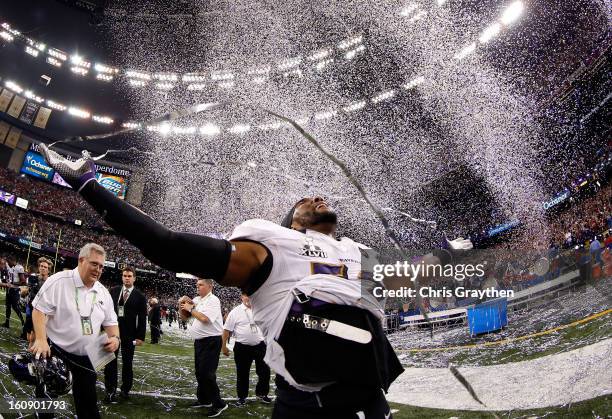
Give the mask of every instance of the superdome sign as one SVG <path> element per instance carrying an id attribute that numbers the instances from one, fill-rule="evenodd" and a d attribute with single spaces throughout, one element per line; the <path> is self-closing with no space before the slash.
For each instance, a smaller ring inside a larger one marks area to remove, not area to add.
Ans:
<path id="1" fill-rule="evenodd" d="M 556 196 L 556 197 L 549 201 L 543 203 L 543 207 L 546 211 L 547 210 L 560 203 L 564 201 L 570 196 L 570 192 L 568 191 L 564 191 L 564 192 Z"/>

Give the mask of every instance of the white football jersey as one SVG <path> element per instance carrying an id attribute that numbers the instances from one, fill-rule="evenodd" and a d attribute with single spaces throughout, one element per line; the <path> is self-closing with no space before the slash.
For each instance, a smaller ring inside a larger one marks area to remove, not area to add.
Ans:
<path id="1" fill-rule="evenodd" d="M 273 258 L 273 266 L 268 278 L 250 297 L 255 321 L 265 335 L 267 347 L 266 361 L 275 372 L 282 375 L 293 386 L 304 391 L 319 391 L 323 386 L 313 385 L 301 385 L 294 380 L 285 368 L 282 348 L 276 342 L 288 313 L 294 300 L 292 290 L 296 288 L 308 296 L 332 303 L 355 306 L 369 310 L 381 319 L 384 313 L 377 301 L 367 293 L 363 293 L 360 279 L 361 275 L 362 249 L 367 247 L 348 238 L 336 239 L 330 236 L 311 230 L 302 232 L 286 228 L 266 220 L 255 219 L 244 222 L 236 228 L 228 240 L 239 240 L 244 239 L 258 242 L 268 248 Z"/>

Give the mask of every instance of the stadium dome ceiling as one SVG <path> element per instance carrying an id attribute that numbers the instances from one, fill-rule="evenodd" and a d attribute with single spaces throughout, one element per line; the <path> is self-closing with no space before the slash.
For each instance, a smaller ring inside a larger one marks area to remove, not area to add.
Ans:
<path id="1" fill-rule="evenodd" d="M 342 91 L 342 95 L 331 95 L 343 106 L 360 106 L 359 98 L 374 97 L 419 76 L 419 67 L 424 48 L 439 49 L 439 45 L 428 45 L 433 39 L 420 40 L 420 25 L 434 25 L 441 7 L 449 8 L 440 27 L 466 42 L 462 45 L 448 41 L 458 52 L 478 36 L 510 2 L 493 0 L 424 0 L 373 6 L 372 16 L 358 9 L 366 7 L 362 2 L 348 2 L 334 6 L 315 6 L 308 2 L 291 2 L 279 7 L 275 2 L 225 1 L 212 2 L 180 1 L 165 6 L 160 2 L 123 0 L 109 1 L 104 9 L 91 13 L 73 5 L 72 1 L 26 0 L 4 0 L 0 5 L 0 21 L 6 22 L 26 36 L 70 54 L 82 56 L 91 63 L 90 75 L 82 76 L 71 71 L 69 63 L 58 69 L 41 58 L 24 53 L 23 45 L 0 39 L 0 76 L 3 84 L 9 80 L 55 102 L 88 110 L 93 115 L 109 117 L 115 121 L 143 121 L 186 105 L 221 99 L 243 101 L 271 94 L 264 86 L 273 83 L 287 95 L 302 98 L 292 111 L 294 116 L 324 114 L 325 109 L 308 100 L 310 92 Z M 552 2 L 544 0 L 524 1 L 528 9 L 518 26 L 507 31 L 512 34 L 495 39 L 495 45 L 479 45 L 479 51 L 496 67 L 527 83 L 526 88 L 540 88 L 543 92 L 567 75 L 573 61 L 591 49 L 599 34 L 606 32 L 607 16 L 583 10 L 600 10 L 599 1 Z M 37 134 L 53 139 L 112 131 L 111 125 L 80 119 L 65 113 L 54 119 L 46 131 Z M 388 43 L 399 29 L 405 30 L 405 49 L 414 48 L 414 72 L 405 75 L 406 62 L 398 63 L 397 51 L 389 51 Z M 143 144 L 143 136 L 89 142 L 88 147 L 97 150 Z M 110 83 L 93 77 L 95 63 L 103 63 L 120 71 Z M 220 112 L 213 117 L 229 125 L 245 121 L 239 112 Z M 188 87 L 199 82 L 182 83 L 185 72 L 207 74 L 201 89 Z M 154 77 L 139 87 L 138 77 L 126 77 L 128 71 L 148 73 Z M 179 81 L 154 79 L 160 72 L 178 75 Z M 327 73 L 316 67 L 330 58 L 336 59 Z M 52 77 L 48 87 L 38 83 L 42 74 Z M 385 13 L 390 20 L 382 24 L 375 15 Z M 294 59 L 301 60 L 297 67 L 291 66 Z M 261 85 L 254 82 L 258 77 L 265 79 Z M 268 67 L 277 73 L 271 75 L 264 70 Z M 224 78 L 228 72 L 236 79 Z"/>

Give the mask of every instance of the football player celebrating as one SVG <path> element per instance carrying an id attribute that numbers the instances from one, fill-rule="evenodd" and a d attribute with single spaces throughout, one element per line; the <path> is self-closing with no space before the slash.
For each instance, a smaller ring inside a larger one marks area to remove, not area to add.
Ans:
<path id="1" fill-rule="evenodd" d="M 236 227 L 229 240 L 172 231 L 106 190 L 95 181 L 95 163 L 86 157 L 72 163 L 41 144 L 42 150 L 48 163 L 101 214 L 109 225 L 142 251 L 143 255 L 165 269 L 190 273 L 201 278 L 213 278 L 222 285 L 241 287 L 251 299 L 255 321 L 266 337 L 267 352 L 265 360 L 276 373 L 277 395 L 272 418 L 391 418 L 390 410 L 384 395 L 392 382 L 403 370 L 382 329 L 383 310 L 375 298 L 362 290 L 360 278 L 362 254 L 366 247 L 347 238 L 335 239 L 337 215 L 321 197 L 305 198 L 296 203 L 280 225 L 266 220 L 249 220 Z"/>

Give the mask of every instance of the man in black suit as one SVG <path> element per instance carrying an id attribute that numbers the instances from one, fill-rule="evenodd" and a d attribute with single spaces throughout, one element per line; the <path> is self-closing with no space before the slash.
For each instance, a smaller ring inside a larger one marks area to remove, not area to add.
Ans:
<path id="1" fill-rule="evenodd" d="M 153 296 L 149 301 L 150 306 L 149 317 L 150 326 L 151 334 L 151 344 L 158 344 L 161 333 L 161 323 L 162 325 L 161 316 L 161 308 L 158 299 Z"/>
<path id="2" fill-rule="evenodd" d="M 127 399 L 133 383 L 133 370 L 132 365 L 135 347 L 143 344 L 145 338 L 147 317 L 147 303 L 145 295 L 134 287 L 135 273 L 131 267 L 125 267 L 122 272 L 122 278 L 123 286 L 113 287 L 110 292 L 118 318 L 121 342 L 122 370 L 122 376 L 121 395 Z M 104 403 L 118 403 L 116 391 L 118 382 L 118 374 L 117 359 L 115 359 L 104 368 L 106 396 Z M 118 357 L 118 351 L 114 354 Z"/>

